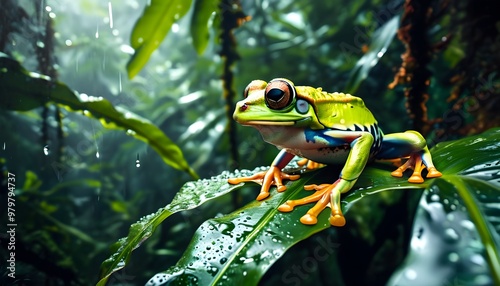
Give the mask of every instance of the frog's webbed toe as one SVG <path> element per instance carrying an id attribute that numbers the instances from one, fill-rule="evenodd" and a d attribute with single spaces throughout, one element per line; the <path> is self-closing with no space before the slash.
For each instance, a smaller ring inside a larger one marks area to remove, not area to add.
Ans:
<path id="1" fill-rule="evenodd" d="M 309 209 L 305 215 L 301 217 L 300 222 L 307 225 L 313 225 L 317 223 L 317 217 L 327 206 L 331 207 L 332 211 L 330 219 L 330 223 L 335 226 L 341 226 L 345 225 L 345 219 L 341 211 L 340 202 L 340 192 L 334 188 L 339 181 L 339 180 L 332 184 L 310 185 L 303 186 L 305 190 L 316 190 L 313 194 L 298 200 L 290 200 L 281 205 L 277 210 L 284 212 L 289 212 L 293 210 L 295 206 L 316 202 L 316 205 Z"/>
<path id="2" fill-rule="evenodd" d="M 317 169 L 324 166 L 325 165 L 308 159 L 306 158 L 305 158 L 298 161 L 297 162 L 298 165 L 301 166 L 306 166 L 306 169 L 310 170 Z"/>
<path id="3" fill-rule="evenodd" d="M 397 169 L 391 173 L 392 176 L 397 177 L 403 177 L 403 172 L 408 169 L 412 169 L 413 173 L 408 180 L 408 182 L 413 183 L 423 183 L 424 179 L 421 174 L 421 173 L 426 167 L 428 170 L 427 178 L 432 178 L 441 177 L 442 173 L 437 170 L 432 164 L 432 161 L 426 165 L 423 161 L 422 158 L 423 155 L 419 153 L 413 153 L 405 163 Z"/>
<path id="4" fill-rule="evenodd" d="M 290 180 L 297 180 L 301 175 L 291 175 L 281 171 L 277 166 L 271 166 L 269 170 L 257 173 L 251 176 L 238 178 L 232 178 L 228 179 L 228 183 L 233 184 L 238 184 L 242 182 L 254 182 L 259 184 L 262 186 L 259 194 L 256 199 L 259 200 L 263 200 L 269 196 L 269 190 L 272 185 L 276 186 L 278 192 L 282 192 L 286 190 L 286 186 L 281 182 L 285 179 Z"/>

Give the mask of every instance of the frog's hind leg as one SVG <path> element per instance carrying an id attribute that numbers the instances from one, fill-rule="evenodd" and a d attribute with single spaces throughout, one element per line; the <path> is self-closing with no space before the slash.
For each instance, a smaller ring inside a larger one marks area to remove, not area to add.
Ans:
<path id="1" fill-rule="evenodd" d="M 388 134 L 384 136 L 384 140 L 382 144 L 382 149 L 376 158 L 386 158 L 407 157 L 409 154 L 409 159 L 401 166 L 391 173 L 392 176 L 397 177 L 402 177 L 405 170 L 409 169 L 413 169 L 413 173 L 408 181 L 412 183 L 422 183 L 424 180 L 421 173 L 424 168 L 427 168 L 428 172 L 426 178 L 433 178 L 442 176 L 441 172 L 438 171 L 433 164 L 431 155 L 425 140 L 421 134 L 415 131 L 410 130 L 403 133 Z"/>
<path id="2" fill-rule="evenodd" d="M 413 153 L 410 157 L 402 166 L 398 167 L 399 168 L 392 172 L 391 171 L 391 175 L 395 177 L 401 177 L 403 176 L 403 172 L 408 168 L 413 169 L 413 172 L 411 176 L 408 180 L 409 182 L 414 183 L 421 183 L 425 182 L 421 175 L 421 171 L 422 171 L 424 167 L 422 164 L 422 160 L 419 154 Z"/>
<path id="3" fill-rule="evenodd" d="M 428 172 L 426 178 L 433 178 L 442 176 L 442 173 L 437 170 L 433 164 L 431 159 L 429 150 L 428 150 L 427 146 L 420 152 L 412 153 L 407 161 L 401 166 L 390 174 L 395 177 L 402 177 L 405 170 L 409 169 L 413 169 L 413 173 L 408 181 L 412 183 L 423 183 L 424 180 L 421 173 L 424 168 L 428 168 Z"/>

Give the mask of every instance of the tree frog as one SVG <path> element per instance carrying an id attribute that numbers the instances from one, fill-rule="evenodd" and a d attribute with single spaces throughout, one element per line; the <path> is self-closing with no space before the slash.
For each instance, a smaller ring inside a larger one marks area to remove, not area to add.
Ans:
<path id="1" fill-rule="evenodd" d="M 368 162 L 375 159 L 388 159 L 409 158 L 406 162 L 390 174 L 401 178 L 406 168 L 414 169 L 408 181 L 412 183 L 421 183 L 425 180 L 421 176 L 422 169 L 427 168 L 427 178 L 434 178 L 442 175 L 433 164 L 431 156 L 424 137 L 418 132 L 410 130 L 402 133 L 384 134 L 379 127 L 376 120 L 361 98 L 338 92 L 328 93 L 319 88 L 304 86 L 295 86 L 289 79 L 277 78 L 268 83 L 262 80 L 254 80 L 244 90 L 244 99 L 237 103 L 233 117 L 238 123 L 256 128 L 261 134 L 265 141 L 276 146 L 281 150 L 267 171 L 248 177 L 228 179 L 229 184 L 252 181 L 262 185 L 257 201 L 268 197 L 270 186 L 276 186 L 279 193 L 287 189 L 282 183 L 284 179 L 295 180 L 301 176 L 286 174 L 282 170 L 296 155 L 323 164 L 345 164 L 338 179 L 331 184 L 311 185 L 304 186 L 305 190 L 316 190 L 313 194 L 298 200 L 290 200 L 279 206 L 278 211 L 289 212 L 296 206 L 317 202 L 300 220 L 303 224 L 312 225 L 317 223 L 317 216 L 329 205 L 331 209 L 330 224 L 334 226 L 344 226 L 346 221 L 342 213 L 340 201 L 341 195 L 351 189 Z"/>

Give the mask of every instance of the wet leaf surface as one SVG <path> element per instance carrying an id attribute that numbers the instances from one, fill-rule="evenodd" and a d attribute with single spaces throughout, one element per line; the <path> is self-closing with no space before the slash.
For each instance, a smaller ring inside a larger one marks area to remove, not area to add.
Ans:
<path id="1" fill-rule="evenodd" d="M 433 150 L 434 158 L 443 173 L 443 177 L 436 179 L 424 192 L 415 221 L 410 253 L 404 265 L 393 276 L 389 285 L 491 285 L 500 283 L 500 150 L 500 129 L 493 129 L 483 134 L 456 141 L 438 144 Z"/>

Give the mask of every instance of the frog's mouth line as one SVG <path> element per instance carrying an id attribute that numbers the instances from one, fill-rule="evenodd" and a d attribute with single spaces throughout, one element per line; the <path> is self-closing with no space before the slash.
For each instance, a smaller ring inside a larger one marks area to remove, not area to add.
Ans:
<path id="1" fill-rule="evenodd" d="M 306 117 L 298 120 L 279 121 L 261 120 L 252 120 L 244 122 L 239 121 L 237 120 L 240 124 L 250 126 L 260 125 L 263 126 L 297 126 L 297 127 L 306 125 L 310 122 L 312 118 L 310 117 Z"/>
<path id="2" fill-rule="evenodd" d="M 246 125 L 259 125 L 276 126 L 292 126 L 296 124 L 296 122 L 292 121 L 257 121 L 253 120 L 255 121 L 248 121 L 244 123 L 241 124 Z"/>

